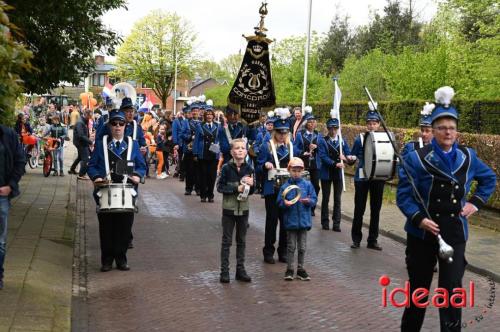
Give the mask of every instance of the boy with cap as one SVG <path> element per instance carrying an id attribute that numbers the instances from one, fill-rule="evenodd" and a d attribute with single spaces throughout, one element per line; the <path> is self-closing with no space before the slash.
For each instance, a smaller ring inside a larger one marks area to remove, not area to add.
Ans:
<path id="1" fill-rule="evenodd" d="M 307 231 L 311 229 L 312 225 L 311 208 L 316 205 L 317 197 L 315 190 L 311 182 L 302 178 L 302 173 L 304 169 L 304 164 L 301 158 L 295 157 L 290 160 L 287 168 L 290 173 L 290 177 L 281 187 L 277 199 L 277 203 L 283 211 L 284 217 L 284 227 L 287 233 L 287 267 L 284 279 L 292 282 L 294 274 L 294 261 L 295 249 L 297 248 L 298 263 L 297 264 L 297 278 L 307 282 L 310 278 L 304 268 L 304 258 L 306 250 L 307 235 Z"/>
<path id="2" fill-rule="evenodd" d="M 237 245 L 236 252 L 237 265 L 235 279 L 249 283 L 251 279 L 247 274 L 244 266 L 246 239 L 246 233 L 248 225 L 249 209 L 248 195 L 252 194 L 254 190 L 253 169 L 249 164 L 245 162 L 247 155 L 246 141 L 240 137 L 231 141 L 231 154 L 232 158 L 226 164 L 222 166 L 220 176 L 217 185 L 217 191 L 223 194 L 222 206 L 223 210 L 222 221 L 222 227 L 223 231 L 221 249 L 221 266 L 220 283 L 229 283 L 229 258 L 230 248 L 232 244 L 232 236 L 234 227 L 236 227 L 236 241 Z"/>

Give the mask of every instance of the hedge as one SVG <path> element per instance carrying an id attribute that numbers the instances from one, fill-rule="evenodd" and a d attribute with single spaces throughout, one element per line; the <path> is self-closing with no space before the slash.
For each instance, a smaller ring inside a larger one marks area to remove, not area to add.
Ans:
<path id="1" fill-rule="evenodd" d="M 494 101 L 480 101 L 454 100 L 454 104 L 459 113 L 459 130 L 463 132 L 500 135 L 500 100 Z M 411 100 L 407 101 L 386 101 L 378 103 L 378 108 L 385 120 L 387 125 L 391 127 L 408 128 L 414 128 L 418 127 L 420 115 L 420 111 L 425 103 L 423 100 Z M 341 119 L 342 123 L 359 125 L 364 123 L 364 116 L 367 109 L 367 102 L 343 102 L 341 105 Z M 311 104 L 315 115 L 325 121 L 329 116 L 333 104 Z"/>
<path id="2" fill-rule="evenodd" d="M 496 174 L 498 179 L 500 175 L 500 136 L 496 135 L 475 134 L 465 133 L 460 133 L 458 139 L 459 144 L 463 144 L 476 150 L 478 157 L 484 161 Z M 407 141 L 418 138 L 418 130 L 414 129 L 390 128 L 395 134 L 400 148 Z M 366 131 L 366 127 L 354 125 L 342 125 L 342 133 L 344 138 L 351 147 L 355 138 L 361 133 Z M 487 203 L 488 208 L 500 209 L 500 182 L 497 180 L 495 192 Z M 324 125 L 320 125 L 320 129 L 326 133 Z M 353 169 L 347 169 L 347 172 L 354 174 Z"/>

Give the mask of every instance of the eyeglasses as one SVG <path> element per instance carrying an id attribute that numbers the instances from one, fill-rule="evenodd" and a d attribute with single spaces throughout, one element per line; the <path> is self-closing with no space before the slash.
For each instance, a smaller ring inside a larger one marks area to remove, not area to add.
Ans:
<path id="1" fill-rule="evenodd" d="M 126 125 L 124 124 L 126 123 L 122 122 L 113 121 L 112 123 L 111 121 L 111 126 L 118 126 L 122 127 Z"/>
<path id="2" fill-rule="evenodd" d="M 442 132 L 447 131 L 454 132 L 458 129 L 455 127 L 440 126 L 436 126 L 438 127 L 434 127 L 439 131 L 444 131 Z"/>

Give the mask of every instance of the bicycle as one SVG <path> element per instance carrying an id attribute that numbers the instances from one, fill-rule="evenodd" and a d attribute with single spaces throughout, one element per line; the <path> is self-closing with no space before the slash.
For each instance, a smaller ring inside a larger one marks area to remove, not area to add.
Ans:
<path id="1" fill-rule="evenodd" d="M 55 150 L 59 147 L 61 143 L 58 139 L 49 137 L 50 138 L 44 138 L 43 140 L 45 141 L 44 148 L 44 154 L 45 156 L 43 162 L 43 169 L 42 174 L 43 172 L 44 177 L 48 177 L 50 174 L 52 170 L 53 166 L 53 158 L 54 160 L 53 151 Z"/>

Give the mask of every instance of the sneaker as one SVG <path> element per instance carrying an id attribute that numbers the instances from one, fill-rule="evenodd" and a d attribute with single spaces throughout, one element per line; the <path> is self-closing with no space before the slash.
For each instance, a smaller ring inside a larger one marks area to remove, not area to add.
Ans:
<path id="1" fill-rule="evenodd" d="M 220 277 L 220 283 L 229 283 L 230 281 L 230 279 L 229 272 L 221 272 Z"/>
<path id="2" fill-rule="evenodd" d="M 293 281 L 294 277 L 293 278 L 294 274 L 294 271 L 292 270 L 287 269 L 285 273 L 284 280 L 289 281 Z"/>
<path id="3" fill-rule="evenodd" d="M 299 279 L 303 281 L 308 281 L 312 279 L 310 277 L 304 269 L 298 269 L 297 272 L 297 279 Z"/>
<path id="4" fill-rule="evenodd" d="M 353 243 L 350 247 L 353 249 L 359 249 L 360 247 L 360 243 L 358 242 L 353 242 Z"/>
<path id="5" fill-rule="evenodd" d="M 60 177 L 64 176 L 64 172 L 62 171 L 60 171 L 59 174 L 59 176 L 62 176 Z"/>
<path id="6" fill-rule="evenodd" d="M 165 173 L 162 173 L 156 176 L 158 177 L 155 178 L 160 179 L 164 179 L 168 177 L 169 176 Z"/>
<path id="7" fill-rule="evenodd" d="M 162 176 L 164 176 L 164 178 L 166 178 L 170 176 L 169 173 L 164 172 L 163 171 Z"/>

